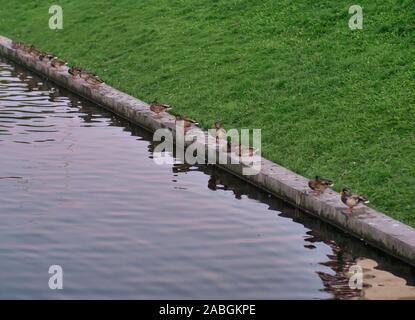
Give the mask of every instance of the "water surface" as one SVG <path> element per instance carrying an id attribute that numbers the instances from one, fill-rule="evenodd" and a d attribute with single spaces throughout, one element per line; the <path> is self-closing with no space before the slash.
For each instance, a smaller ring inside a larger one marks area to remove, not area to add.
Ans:
<path id="1" fill-rule="evenodd" d="M 211 166 L 156 165 L 152 158 L 153 143 L 148 133 L 5 60 L 0 61 L 0 298 L 80 298 L 197 299 L 216 298 L 293 299 L 370 298 L 415 298 L 415 270 L 275 198 Z M 364 290 L 351 290 L 348 285 L 347 270 L 356 263 L 364 267 L 365 285 Z M 61 265 L 64 272 L 64 289 L 59 291 L 48 289 L 49 265 Z"/>

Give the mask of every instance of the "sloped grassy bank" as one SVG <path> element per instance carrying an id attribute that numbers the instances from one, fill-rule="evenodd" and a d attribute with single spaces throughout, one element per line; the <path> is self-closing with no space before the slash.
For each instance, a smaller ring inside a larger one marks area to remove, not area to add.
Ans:
<path id="1" fill-rule="evenodd" d="M 139 2 L 130 0 L 110 1 L 59 1 L 64 10 L 64 30 L 48 29 L 49 1 L 13 2 L 1 0 L 0 33 L 12 38 L 32 43 L 67 59 L 70 63 L 92 70 L 114 87 L 147 101 L 155 99 L 175 105 L 174 112 L 194 117 L 206 128 L 216 119 L 220 119 L 226 128 L 262 128 L 263 156 L 303 175 L 310 176 L 318 174 L 335 179 L 337 191 L 343 186 L 350 186 L 355 192 L 367 195 L 374 207 L 405 223 L 415 226 L 415 106 L 415 85 L 414 6 L 411 1 L 373 1 L 361 3 L 364 8 L 364 29 L 356 32 L 349 31 L 347 5 L 342 1 L 261 1 L 166 1 Z"/>

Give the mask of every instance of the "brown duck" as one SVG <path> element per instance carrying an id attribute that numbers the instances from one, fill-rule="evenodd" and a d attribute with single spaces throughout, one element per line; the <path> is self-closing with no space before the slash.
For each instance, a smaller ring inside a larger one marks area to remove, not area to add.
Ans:
<path id="1" fill-rule="evenodd" d="M 179 121 L 183 121 L 183 125 L 185 129 L 187 129 L 196 125 L 199 123 L 194 120 L 186 117 L 179 116 L 181 115 L 176 115 L 175 118 L 176 124 Z"/>
<path id="2" fill-rule="evenodd" d="M 59 68 L 65 65 L 66 65 L 66 62 L 64 60 L 57 58 L 53 58 L 51 62 L 51 66 L 54 68 Z"/>
<path id="3" fill-rule="evenodd" d="M 84 79 L 84 80 L 90 84 L 94 85 L 98 85 L 103 83 L 103 82 L 99 77 L 94 74 L 90 72 L 82 71 L 80 75 L 80 77 Z"/>
<path id="4" fill-rule="evenodd" d="M 348 213 L 352 213 L 353 208 L 359 204 L 360 203 L 369 203 L 368 199 L 365 197 L 357 195 L 353 195 L 351 191 L 349 189 L 345 188 L 344 188 L 341 193 L 341 200 L 344 204 L 348 206 L 348 210 L 347 211 Z"/>
<path id="5" fill-rule="evenodd" d="M 216 140 L 216 144 L 220 143 L 219 142 L 219 139 L 224 139 L 226 136 L 226 130 L 223 128 L 222 127 L 220 121 L 215 121 L 212 127 L 213 130 L 214 128 L 214 136 Z"/>
<path id="6" fill-rule="evenodd" d="M 21 42 L 17 42 L 13 40 L 12 43 L 11 47 L 14 49 L 20 49 L 22 47 L 22 43 Z"/>
<path id="7" fill-rule="evenodd" d="M 43 53 L 32 46 L 29 50 L 29 53 L 32 57 L 37 58 Z"/>
<path id="8" fill-rule="evenodd" d="M 33 47 L 33 45 L 22 43 L 21 42 L 19 49 L 27 53 L 31 52 L 30 51 Z"/>
<path id="9" fill-rule="evenodd" d="M 68 69 L 68 73 L 72 75 L 74 78 L 79 77 L 81 77 L 82 70 L 80 68 L 76 67 L 72 67 Z"/>
<path id="10" fill-rule="evenodd" d="M 150 104 L 150 110 L 155 113 L 156 113 L 158 117 L 160 114 L 161 113 L 171 109 L 171 106 L 166 104 L 162 104 L 157 102 L 154 102 Z"/>
<path id="11" fill-rule="evenodd" d="M 233 147 L 232 151 L 234 151 L 236 155 L 244 157 L 249 156 L 247 157 L 251 157 L 254 156 L 257 152 L 258 151 L 254 148 L 250 146 L 247 146 L 239 144 L 238 146 Z M 232 149 L 232 147 L 231 143 L 228 140 L 228 150 L 230 146 Z"/>
<path id="12" fill-rule="evenodd" d="M 46 53 L 41 53 L 38 58 L 40 59 L 38 60 L 45 62 L 52 61 L 54 57 L 54 56 L 51 55 Z"/>
<path id="13" fill-rule="evenodd" d="M 328 188 L 333 187 L 333 181 L 316 176 L 315 179 L 309 180 L 308 185 L 314 192 L 315 190 L 316 195 L 319 195 L 323 193 Z"/>

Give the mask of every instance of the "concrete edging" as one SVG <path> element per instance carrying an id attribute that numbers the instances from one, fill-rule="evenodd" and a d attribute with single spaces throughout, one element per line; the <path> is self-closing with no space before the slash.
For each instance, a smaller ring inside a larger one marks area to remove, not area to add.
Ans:
<path id="1" fill-rule="evenodd" d="M 330 190 L 318 197 L 311 195 L 307 195 L 303 192 L 308 189 L 308 179 L 270 161 L 261 157 L 261 169 L 258 174 L 249 176 L 242 175 L 243 164 L 217 165 L 223 169 L 291 203 L 297 207 L 339 228 L 383 251 L 410 264 L 415 267 L 415 229 L 391 218 L 380 212 L 365 206 L 356 207 L 353 217 L 347 217 L 341 212 L 346 208 L 340 200 L 340 194 Z M 105 84 L 93 89 L 84 80 L 76 79 L 68 74 L 66 65 L 59 70 L 51 68 L 50 64 L 34 59 L 31 55 L 12 48 L 10 39 L 0 36 L 0 54 L 47 78 L 61 86 L 130 121 L 153 132 L 161 128 L 167 128 L 175 132 L 175 119 L 172 115 L 165 113 L 157 118 L 154 113 L 150 111 L 148 104 L 111 87 Z"/>

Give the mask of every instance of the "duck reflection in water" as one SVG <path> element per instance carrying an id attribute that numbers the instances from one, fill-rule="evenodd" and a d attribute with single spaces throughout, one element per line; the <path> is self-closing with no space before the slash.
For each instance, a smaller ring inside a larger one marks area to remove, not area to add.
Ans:
<path id="1" fill-rule="evenodd" d="M 214 191 L 219 190 L 223 190 L 227 191 L 229 190 L 233 192 L 236 199 L 241 199 L 242 197 L 242 193 L 237 188 L 229 186 L 223 183 L 219 176 L 212 174 L 209 180 L 208 181 L 208 187 L 209 189 Z"/>
<path id="2" fill-rule="evenodd" d="M 199 171 L 201 170 L 197 167 L 196 166 L 185 163 L 178 163 L 173 165 L 172 170 L 173 173 L 186 173 L 192 171 Z"/>
<path id="3" fill-rule="evenodd" d="M 311 236 L 304 241 L 312 243 L 317 242 L 322 242 L 331 248 L 332 252 L 327 255 L 328 261 L 319 263 L 322 265 L 328 267 L 333 270 L 334 274 L 320 271 L 316 272 L 322 281 L 324 286 L 323 290 L 332 294 L 334 299 L 338 299 L 342 300 L 349 299 L 362 299 L 364 296 L 364 291 L 361 289 L 354 288 L 349 285 L 351 268 L 357 264 L 357 258 L 348 253 L 338 244 L 335 241 L 327 239 L 316 234 L 312 231 L 306 232 Z M 363 283 L 363 289 L 369 285 Z M 311 245 L 304 247 L 311 248 Z"/>
<path id="4" fill-rule="evenodd" d="M 322 281 L 325 288 L 324 291 L 330 292 L 333 296 L 334 299 L 360 299 L 364 297 L 364 290 L 356 288 L 350 285 L 351 268 L 356 265 L 357 260 L 354 258 L 349 256 L 333 241 L 325 241 L 323 242 L 332 248 L 333 253 L 328 255 L 329 260 L 321 264 L 331 268 L 334 272 L 334 275 L 320 271 L 316 272 Z M 369 285 L 363 283 L 363 289 Z"/>

